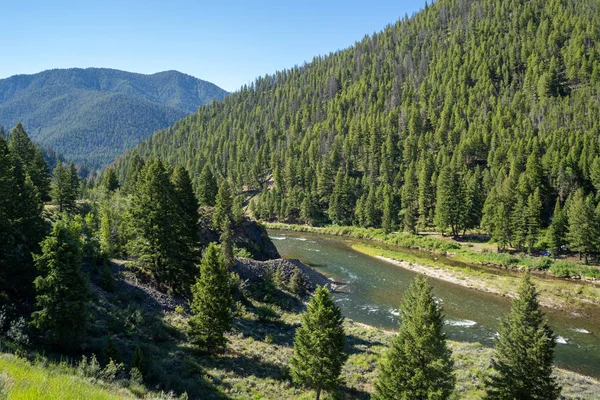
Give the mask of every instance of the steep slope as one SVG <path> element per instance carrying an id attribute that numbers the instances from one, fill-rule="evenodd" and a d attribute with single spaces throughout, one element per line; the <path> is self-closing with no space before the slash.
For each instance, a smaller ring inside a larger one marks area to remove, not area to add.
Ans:
<path id="1" fill-rule="evenodd" d="M 313 59 L 312 63 L 256 79 L 255 83 L 219 103 L 212 104 L 139 145 L 132 153 L 163 156 L 170 162 L 188 167 L 197 177 L 205 162 L 231 179 L 238 189 L 256 189 L 263 193 L 254 204 L 254 214 L 264 219 L 318 224 L 328 222 L 411 230 L 435 225 L 454 233 L 483 224 L 487 231 L 522 246 L 536 238 L 539 227 L 549 223 L 556 197 L 563 204 L 578 188 L 595 195 L 600 187 L 600 2 L 596 0 L 479 0 L 439 0 L 413 17 L 402 20 L 340 52 Z M 124 176 L 129 157 L 124 157 L 118 166 Z"/>
<path id="2" fill-rule="evenodd" d="M 167 127 L 187 115 L 197 111 L 198 107 L 211 101 L 223 99 L 228 93 L 211 83 L 174 71 L 168 71 L 150 75 L 144 75 L 109 69 L 80 69 L 51 70 L 32 75 L 19 75 L 0 80 L 0 124 L 11 127 L 20 121 L 35 141 L 45 146 L 50 146 L 70 160 L 96 166 L 111 162 L 115 156 L 134 146 L 157 130 Z"/>

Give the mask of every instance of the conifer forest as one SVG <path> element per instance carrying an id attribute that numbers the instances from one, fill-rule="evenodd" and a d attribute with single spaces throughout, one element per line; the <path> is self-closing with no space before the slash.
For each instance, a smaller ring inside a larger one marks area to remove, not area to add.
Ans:
<path id="1" fill-rule="evenodd" d="M 517 400 L 600 399 L 600 0 L 436 0 L 346 47 L 278 71 L 270 71 L 230 93 L 211 83 L 174 71 L 146 75 L 102 68 L 52 70 L 0 80 L 0 399 L 238 399 Z"/>

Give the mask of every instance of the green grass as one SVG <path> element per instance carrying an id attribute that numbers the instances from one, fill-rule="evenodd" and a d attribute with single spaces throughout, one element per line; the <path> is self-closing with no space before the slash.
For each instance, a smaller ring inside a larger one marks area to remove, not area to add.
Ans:
<path id="1" fill-rule="evenodd" d="M 28 361 L 10 354 L 0 354 L 0 398 L 20 400 L 55 399 L 89 399 L 96 400 L 129 399 L 135 398 L 129 390 L 99 381 L 95 382 L 77 375 L 74 369 L 64 364 L 38 363 Z"/>
<path id="2" fill-rule="evenodd" d="M 229 335 L 229 345 L 225 354 L 214 356 L 202 356 L 189 351 L 188 346 L 183 342 L 178 345 L 183 347 L 171 354 L 171 364 L 177 373 L 188 378 L 209 381 L 214 385 L 213 390 L 189 396 L 192 398 L 271 399 L 311 399 L 314 395 L 311 391 L 294 385 L 289 376 L 289 360 L 293 353 L 292 341 L 294 328 L 300 323 L 299 313 L 278 310 L 279 319 L 278 323 L 260 322 L 250 313 L 238 321 L 236 331 Z M 130 391 L 122 387 L 123 382 L 106 383 L 101 380 L 84 378 L 77 374 L 77 369 L 61 364 L 53 364 L 46 361 L 32 362 L 3 353 L 0 357 L 0 380 L 3 384 L 4 392 L 8 399 L 105 399 L 134 398 Z M 342 371 L 343 384 L 340 389 L 345 398 L 368 399 L 373 390 L 373 384 L 377 374 L 377 366 L 394 333 L 345 320 L 345 331 L 347 336 L 346 347 L 349 357 Z M 456 393 L 459 399 L 483 399 L 485 381 L 489 375 L 492 350 L 476 343 L 451 342 L 450 346 L 452 350 L 457 380 Z M 563 395 L 568 399 L 593 399 L 600 390 L 600 382 L 572 372 L 556 369 L 555 373 L 563 387 Z M 181 327 L 187 317 L 172 313 L 165 316 L 172 326 Z M 141 390 L 139 398 L 170 398 L 166 395 Z M 325 393 L 324 399 L 339 398 L 337 393 Z M 173 397 L 181 393 L 173 387 Z"/>

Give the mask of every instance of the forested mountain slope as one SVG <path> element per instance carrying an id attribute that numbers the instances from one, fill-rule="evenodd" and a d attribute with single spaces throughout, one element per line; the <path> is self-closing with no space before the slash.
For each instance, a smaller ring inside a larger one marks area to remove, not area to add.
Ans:
<path id="1" fill-rule="evenodd" d="M 221 102 L 212 104 L 145 141 L 116 164 L 123 177 L 132 154 L 165 157 L 169 162 L 186 166 L 197 179 L 205 163 L 232 180 L 237 190 L 258 189 L 263 192 L 252 205 L 255 214 L 262 219 L 294 222 L 351 224 L 413 231 L 420 227 L 436 226 L 456 234 L 480 225 L 494 235 L 500 246 L 530 247 L 538 238 L 539 229 L 550 222 L 557 198 L 560 212 L 573 202 L 573 213 L 593 217 L 600 185 L 600 59 L 600 0 L 439 0 L 411 18 L 407 17 L 347 49 L 314 59 L 311 63 L 263 77 Z"/>
<path id="2" fill-rule="evenodd" d="M 70 160 L 92 166 L 97 166 L 111 162 L 115 156 L 134 146 L 157 130 L 170 126 L 177 120 L 197 111 L 198 107 L 211 101 L 223 99 L 228 93 L 213 84 L 176 71 L 168 71 L 150 75 L 136 74 L 117 70 L 92 68 L 84 69 L 53 69 L 32 75 L 18 75 L 0 80 L 0 124 L 10 128 L 21 122 L 35 141 L 45 146 L 50 146 Z"/>

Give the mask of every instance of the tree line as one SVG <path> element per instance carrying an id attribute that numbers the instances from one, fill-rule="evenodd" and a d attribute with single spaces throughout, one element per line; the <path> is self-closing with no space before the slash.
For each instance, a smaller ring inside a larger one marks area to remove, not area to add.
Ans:
<path id="1" fill-rule="evenodd" d="M 261 220 L 313 224 L 336 224 L 410 231 L 437 229 L 455 236 L 476 227 L 491 236 L 501 250 L 510 246 L 520 251 L 549 248 L 556 254 L 564 247 L 588 255 L 599 250 L 598 234 L 584 244 L 580 238 L 598 230 L 598 192 L 600 188 L 599 93 L 600 83 L 599 18 L 597 0 L 503 0 L 463 1 L 438 0 L 411 18 L 407 17 L 341 51 L 317 58 L 310 63 L 261 77 L 223 101 L 199 108 L 199 112 L 154 135 L 116 163 L 119 176 L 123 176 L 134 155 L 161 157 L 192 172 L 194 186 L 198 185 L 200 173 L 205 165 L 231 181 L 234 193 L 260 194 L 250 205 L 251 212 Z M 590 222 L 584 226 L 573 216 L 566 227 L 553 226 L 549 238 L 544 233 L 553 221 L 556 202 L 566 214 L 578 215 L 583 206 Z"/>

